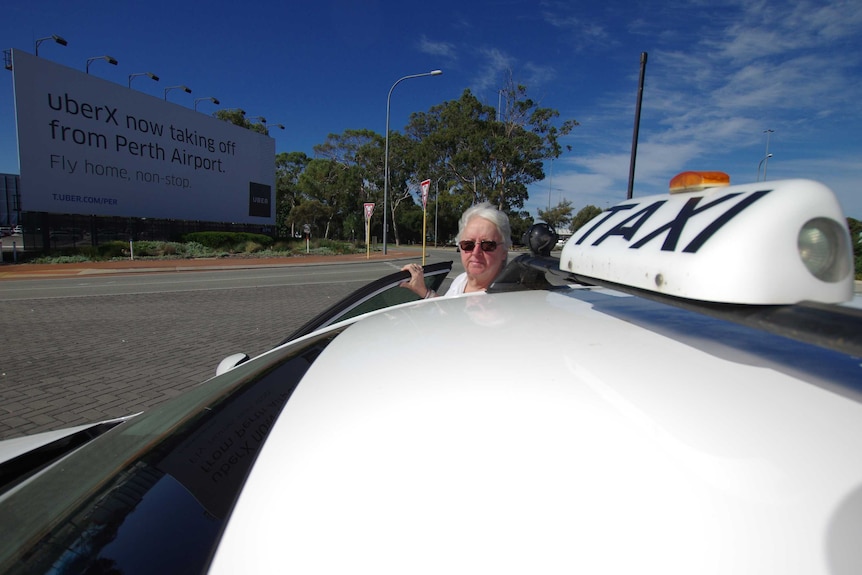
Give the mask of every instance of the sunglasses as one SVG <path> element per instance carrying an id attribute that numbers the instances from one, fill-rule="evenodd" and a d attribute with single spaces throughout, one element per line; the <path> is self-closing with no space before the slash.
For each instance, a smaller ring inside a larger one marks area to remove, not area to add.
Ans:
<path id="1" fill-rule="evenodd" d="M 495 241 L 485 240 L 478 242 L 471 240 L 463 240 L 459 242 L 460 249 L 464 252 L 472 252 L 478 243 L 478 245 L 483 252 L 494 252 L 499 244 Z"/>

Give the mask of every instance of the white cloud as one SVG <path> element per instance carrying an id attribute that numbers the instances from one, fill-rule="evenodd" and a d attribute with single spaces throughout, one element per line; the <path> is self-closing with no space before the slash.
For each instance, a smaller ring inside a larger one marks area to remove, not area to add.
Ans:
<path id="1" fill-rule="evenodd" d="M 495 48 L 483 48 L 478 51 L 483 60 L 482 64 L 478 67 L 478 71 L 472 83 L 477 92 L 489 90 L 495 91 L 502 86 L 504 81 L 506 72 L 513 68 L 513 58 L 499 49 Z"/>
<path id="2" fill-rule="evenodd" d="M 422 35 L 419 40 L 418 48 L 420 52 L 435 56 L 442 57 L 451 60 L 457 60 L 457 51 L 453 43 L 438 41 L 433 41 Z"/>
<path id="3" fill-rule="evenodd" d="M 724 25 L 692 19 L 690 41 L 677 37 L 672 44 L 658 39 L 658 46 L 650 54 L 636 170 L 636 193 L 663 193 L 673 174 L 688 169 L 722 169 L 739 173 L 735 181 L 753 181 L 764 141 L 763 129 L 780 127 L 778 145 L 770 169 L 787 178 L 792 172 L 778 169 L 781 157 L 804 157 L 808 145 L 827 155 L 833 143 L 823 122 L 851 118 L 855 129 L 859 105 L 848 95 L 858 93 L 860 87 L 858 50 L 849 55 L 835 49 L 845 41 L 857 42 L 862 13 L 851 1 L 828 4 L 806 1 L 787 6 L 763 2 L 738 4 Z M 591 182 L 598 194 L 626 188 L 632 123 L 632 94 L 609 94 L 601 104 L 607 113 L 583 120 L 581 129 L 600 134 L 586 148 L 575 146 L 576 161 L 558 166 L 557 182 Z M 858 179 L 858 158 L 850 155 L 839 162 L 794 161 L 793 173 L 821 180 L 834 188 L 846 209 L 862 214 L 862 201 L 849 193 Z M 644 32 L 651 26 L 645 19 L 635 19 L 629 28 Z M 574 19 L 559 19 L 555 25 L 575 25 Z M 572 170 L 572 180 L 567 179 L 566 169 Z M 599 182 L 605 182 L 602 193 Z"/>

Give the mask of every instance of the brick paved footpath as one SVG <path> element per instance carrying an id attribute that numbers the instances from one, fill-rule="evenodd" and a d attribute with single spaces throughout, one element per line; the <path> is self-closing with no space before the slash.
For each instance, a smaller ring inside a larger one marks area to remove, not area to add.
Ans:
<path id="1" fill-rule="evenodd" d="M 0 440 L 120 416 L 145 410 L 177 395 L 212 376 L 219 361 L 231 353 L 244 352 L 252 356 L 267 350 L 316 314 L 365 283 L 361 281 L 334 285 L 260 287 L 245 289 L 208 290 L 203 298 L 199 292 L 178 292 L 169 294 L 130 294 L 98 297 L 98 306 L 89 297 L 25 300 L 0 302 Z M 234 259 L 115 262 L 52 265 L 22 264 L 0 266 L 0 292 L 7 280 L 59 277 L 78 277 L 102 274 L 185 271 L 243 266 L 273 266 L 343 261 L 365 261 L 365 255 L 310 257 L 242 261 Z M 373 254 L 372 259 L 399 259 L 416 254 L 390 251 L 389 255 Z"/>

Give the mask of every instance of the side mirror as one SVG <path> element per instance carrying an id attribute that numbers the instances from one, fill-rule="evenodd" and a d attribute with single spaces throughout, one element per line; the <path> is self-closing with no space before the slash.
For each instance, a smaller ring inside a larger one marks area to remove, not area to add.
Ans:
<path id="1" fill-rule="evenodd" d="M 250 359 L 248 355 L 244 353 L 237 353 L 226 357 L 218 364 L 216 371 L 216 375 L 220 375 L 241 364 Z"/>

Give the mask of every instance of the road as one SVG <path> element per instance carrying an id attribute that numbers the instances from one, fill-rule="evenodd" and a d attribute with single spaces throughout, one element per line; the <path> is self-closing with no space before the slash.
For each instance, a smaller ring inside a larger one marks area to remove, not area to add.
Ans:
<path id="1" fill-rule="evenodd" d="M 122 275 L 0 282 L 0 440 L 124 415 L 151 408 L 211 377 L 220 359 L 239 351 L 254 356 L 272 347 L 307 320 L 367 282 L 401 269 L 404 260 L 327 265 L 293 265 L 271 268 Z M 429 255 L 426 263 L 455 259 L 460 273 L 458 257 L 452 250 Z"/>
<path id="2" fill-rule="evenodd" d="M 130 275 L 93 276 L 44 280 L 40 279 L 22 280 L 4 283 L 0 288 L 0 302 L 27 299 L 86 297 L 116 295 L 135 295 L 186 292 L 205 292 L 211 290 L 240 289 L 287 286 L 311 286 L 324 284 L 350 282 L 367 282 L 398 270 L 403 264 L 399 261 L 374 261 L 333 265 L 297 265 L 248 269 L 225 269 L 178 273 L 137 273 Z"/>

